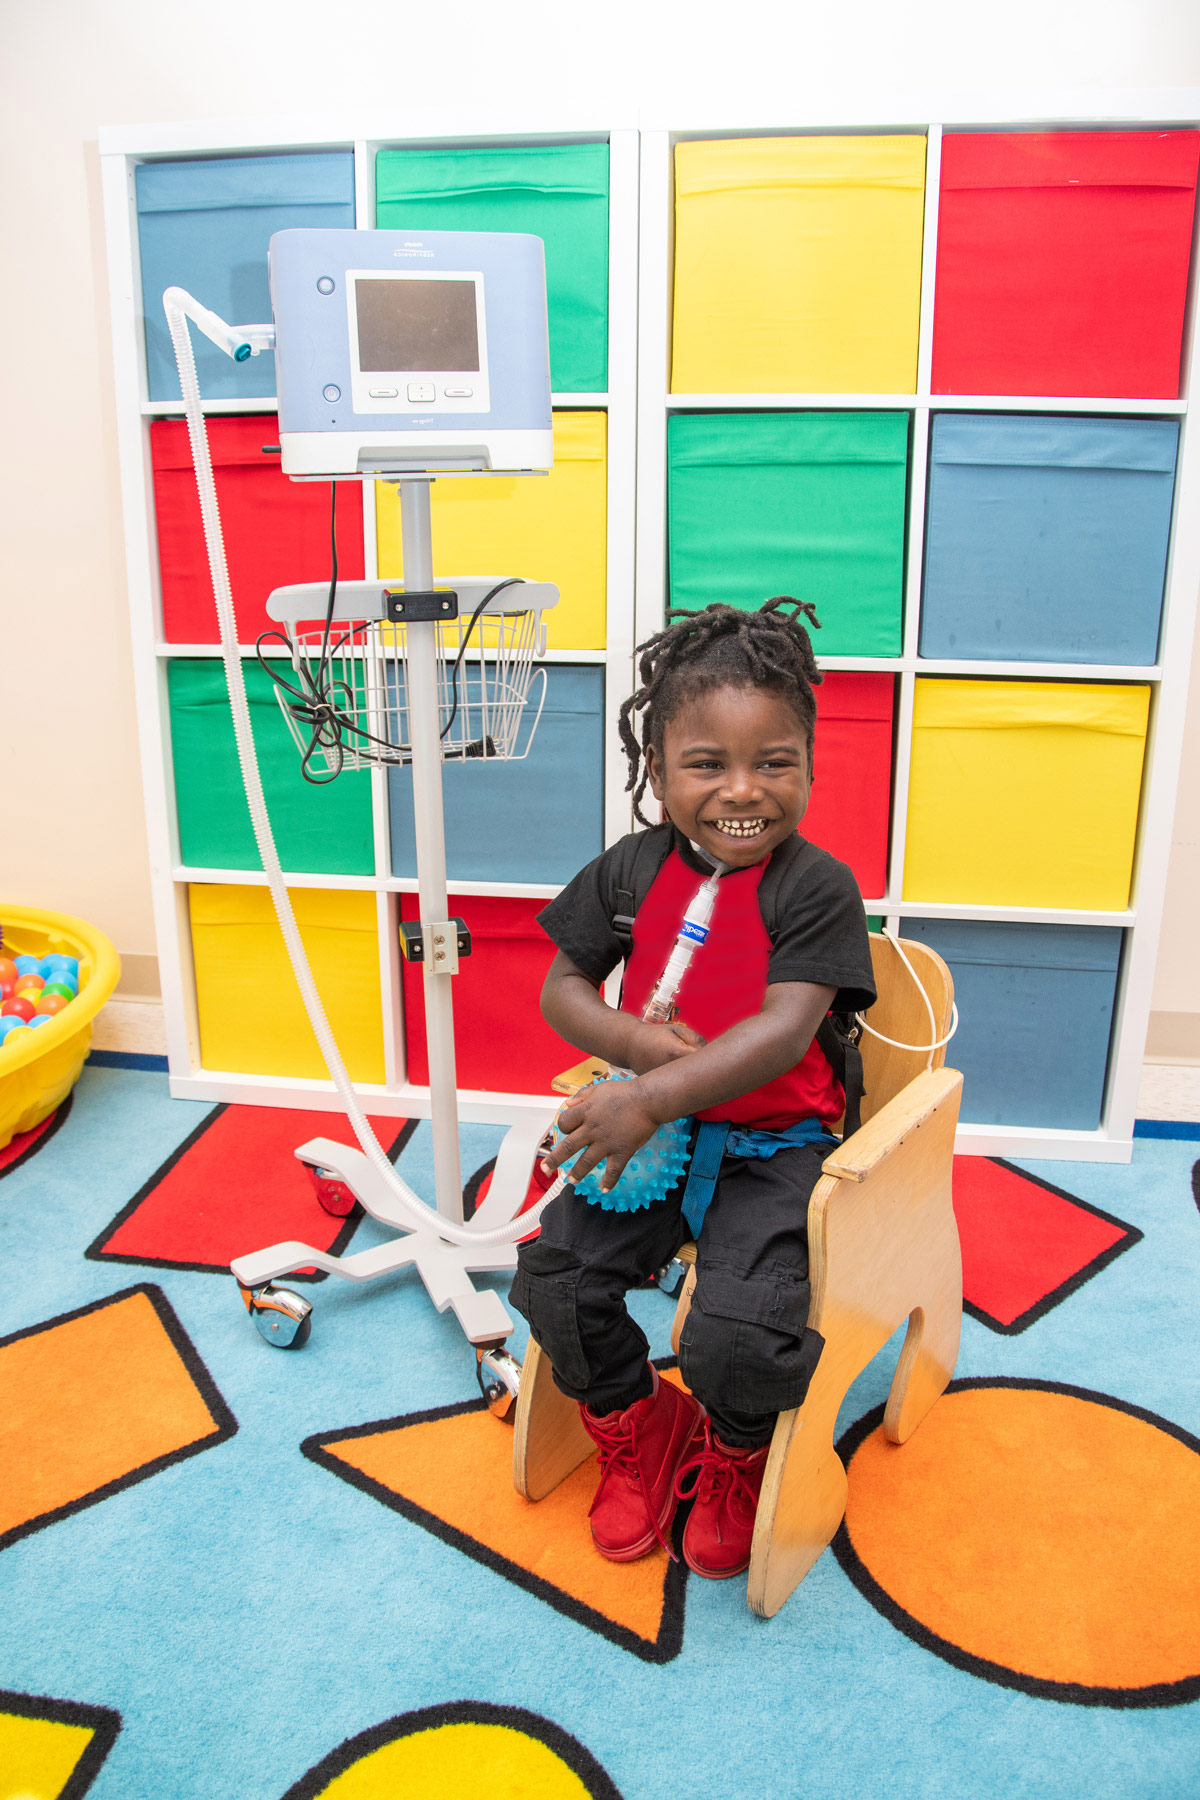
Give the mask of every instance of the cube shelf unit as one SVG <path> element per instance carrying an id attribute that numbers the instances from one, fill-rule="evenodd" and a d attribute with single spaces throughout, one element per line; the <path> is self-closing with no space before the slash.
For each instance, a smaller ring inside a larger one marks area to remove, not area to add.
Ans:
<path id="1" fill-rule="evenodd" d="M 891 657 L 824 656 L 815 642 L 822 668 L 891 672 L 897 688 L 887 891 L 864 896 L 868 910 L 902 935 L 906 918 L 1119 927 L 1124 937 L 1101 1120 L 1096 1130 L 1013 1124 L 962 1124 L 957 1148 L 966 1153 L 1071 1160 L 1128 1161 L 1150 1007 L 1181 750 L 1200 566 L 1200 444 L 1188 417 L 1189 383 L 1198 364 L 1197 253 L 1193 237 L 1179 398 L 934 393 L 931 381 L 942 139 L 952 133 L 1194 129 L 1200 116 L 1200 92 L 1172 93 L 1161 106 L 1155 96 L 1105 95 L 1105 112 L 1081 112 L 1078 102 L 1023 96 L 984 112 L 946 100 L 890 118 L 745 119 L 643 127 L 639 280 L 638 504 L 636 626 L 638 639 L 661 627 L 669 586 L 668 423 L 673 415 L 904 412 L 911 421 L 901 653 Z M 919 326 L 915 383 L 911 392 L 672 392 L 671 383 L 676 207 L 675 146 L 706 141 L 816 137 L 909 136 L 927 138 Z M 963 413 L 1132 417 L 1178 420 L 1180 431 L 1171 536 L 1158 656 L 1152 666 L 922 658 L 919 650 L 930 433 L 934 414 Z M 916 681 L 941 676 L 1039 681 L 1149 684 L 1151 696 L 1130 903 L 1111 911 L 965 903 L 949 892 L 936 901 L 903 898 Z M 1061 1059 L 1072 1055 L 1072 1019 L 1056 1020 Z"/>
<path id="2" fill-rule="evenodd" d="M 599 665 L 606 688 L 603 825 L 606 843 L 630 829 L 624 762 L 615 730 L 616 708 L 628 690 L 632 662 L 636 409 L 637 131 L 628 124 L 500 120 L 493 129 L 445 114 L 378 121 L 288 120 L 285 133 L 270 123 L 113 128 L 100 133 L 113 332 L 119 446 L 139 730 L 143 765 L 152 886 L 172 1094 L 178 1097 L 327 1109 L 334 1089 L 328 1080 L 209 1067 L 203 1061 L 189 905 L 189 886 L 265 888 L 262 871 L 188 865 L 182 857 L 173 763 L 167 665 L 176 660 L 219 656 L 216 642 L 169 642 L 164 628 L 150 440 L 152 422 L 182 416 L 182 403 L 149 399 L 135 171 L 140 163 L 336 152 L 353 155 L 355 222 L 360 229 L 375 226 L 375 157 L 380 150 L 496 150 L 606 143 L 609 153 L 607 390 L 553 393 L 554 411 L 603 411 L 607 428 L 605 648 L 548 650 L 547 664 Z M 374 896 L 383 1028 L 383 1081 L 359 1084 L 369 1112 L 427 1117 L 430 1091 L 407 1080 L 398 928 L 403 894 L 416 893 L 416 878 L 393 874 L 387 775 L 375 770 L 340 779 L 369 783 L 375 866 L 369 874 L 336 874 L 284 867 L 289 889 L 332 893 L 347 889 Z M 506 1123 L 545 1106 L 545 1095 L 493 1091 L 460 1092 L 463 1119 Z M 452 879 L 451 897 L 482 895 L 537 900 L 558 892 L 556 884 Z M 378 576 L 374 488 L 363 486 L 363 557 L 367 579 Z M 273 412 L 273 396 L 205 400 L 208 418 Z M 447 567 L 439 553 L 435 503 L 434 554 L 439 577 Z M 304 577 L 280 567 L 275 586 Z"/>

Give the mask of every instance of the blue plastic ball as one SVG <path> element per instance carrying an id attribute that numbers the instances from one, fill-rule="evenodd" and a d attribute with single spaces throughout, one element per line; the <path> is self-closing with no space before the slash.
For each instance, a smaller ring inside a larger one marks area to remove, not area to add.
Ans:
<path id="1" fill-rule="evenodd" d="M 17 1016 L 9 1016 L 0 1018 L 0 1046 L 4 1045 L 8 1038 L 15 1032 L 28 1028 L 28 1022 Z"/>
<path id="2" fill-rule="evenodd" d="M 58 972 L 67 971 L 77 982 L 79 971 L 79 962 L 77 958 L 61 953 L 54 953 L 43 958 L 38 971 L 49 979 L 51 970 Z"/>
<path id="3" fill-rule="evenodd" d="M 662 1199 L 685 1176 L 690 1160 L 689 1149 L 692 1127 L 692 1118 L 686 1117 L 659 1127 L 654 1136 L 631 1157 L 610 1193 L 600 1192 L 605 1165 L 603 1161 L 577 1184 L 575 1192 L 582 1198 L 607 1210 L 629 1211 L 645 1208 Z M 614 1080 L 633 1078 L 614 1071 L 607 1079 Z"/>
<path id="4" fill-rule="evenodd" d="M 35 1028 L 49 1024 L 51 1021 L 51 1015 L 35 1014 L 33 1018 L 27 1022 L 30 1028 Z"/>
<path id="5" fill-rule="evenodd" d="M 36 957 L 26 954 L 16 956 L 13 960 L 19 975 L 41 973 L 40 960 Z"/>

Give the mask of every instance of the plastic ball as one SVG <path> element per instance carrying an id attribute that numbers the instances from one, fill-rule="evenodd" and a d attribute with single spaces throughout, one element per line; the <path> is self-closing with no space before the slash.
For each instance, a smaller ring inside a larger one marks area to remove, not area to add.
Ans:
<path id="1" fill-rule="evenodd" d="M 40 972 L 40 961 L 37 957 L 25 954 L 15 957 L 14 962 L 17 973 L 21 975 Z"/>
<path id="2" fill-rule="evenodd" d="M 56 1015 L 71 1003 L 59 994 L 43 994 L 39 998 L 35 1011 L 35 1017 L 51 1017 Z"/>
<path id="3" fill-rule="evenodd" d="M 53 981 L 46 984 L 42 991 L 43 997 L 51 995 L 59 995 L 67 1001 L 73 1000 L 76 996 L 73 988 L 64 982 Z"/>
<path id="4" fill-rule="evenodd" d="M 77 958 L 61 953 L 54 953 L 43 958 L 40 967 L 42 973 L 49 979 L 52 971 L 64 971 L 77 980 L 79 973 L 79 962 Z"/>
<path id="5" fill-rule="evenodd" d="M 654 1136 L 630 1158 L 611 1192 L 603 1193 L 600 1188 L 605 1166 L 603 1161 L 577 1184 L 576 1191 L 580 1197 L 607 1210 L 625 1211 L 642 1209 L 662 1199 L 685 1176 L 690 1160 L 689 1150 L 692 1124 L 690 1116 L 659 1127 Z M 607 1078 L 613 1080 L 633 1078 L 615 1071 Z"/>
<path id="6" fill-rule="evenodd" d="M 44 978 L 37 974 L 18 975 L 13 991 L 17 994 L 30 993 L 40 994 L 46 985 Z"/>
<path id="7" fill-rule="evenodd" d="M 50 1023 L 50 1015 L 38 1013 L 28 1022 L 28 1028 L 31 1029 Z"/>
<path id="8" fill-rule="evenodd" d="M 7 1047 L 9 1041 L 19 1038 L 28 1030 L 28 1026 L 23 1020 L 15 1020 L 0 1042 L 3 1047 Z"/>
<path id="9" fill-rule="evenodd" d="M 4 1043 L 11 1032 L 22 1026 L 24 1022 L 18 1016 L 8 1017 L 0 1014 L 0 1044 Z"/>
<path id="10" fill-rule="evenodd" d="M 0 956 L 0 983 L 7 981 L 13 982 L 18 978 L 19 972 L 14 961 L 8 957 Z"/>
<path id="11" fill-rule="evenodd" d="M 23 1022 L 33 1017 L 36 1009 L 33 1001 L 24 996 L 18 996 L 14 994 L 0 1008 L 0 1017 L 13 1017 L 18 1018 Z"/>
<path id="12" fill-rule="evenodd" d="M 15 978 L 11 977 L 4 979 L 0 979 L 0 1001 L 9 998 L 15 990 Z"/>

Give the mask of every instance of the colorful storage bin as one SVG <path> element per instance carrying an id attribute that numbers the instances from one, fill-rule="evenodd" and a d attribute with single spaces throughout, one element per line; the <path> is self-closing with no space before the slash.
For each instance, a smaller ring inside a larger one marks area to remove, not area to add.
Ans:
<path id="1" fill-rule="evenodd" d="M 1151 665 L 1155 661 L 1167 557 L 1178 433 L 1175 420 L 939 415 L 933 423 L 920 651 L 923 656 Z"/>
<path id="2" fill-rule="evenodd" d="M 153 400 L 179 400 L 179 381 L 162 303 L 163 290 L 177 284 L 231 325 L 271 321 L 267 266 L 268 239 L 278 230 L 299 227 L 353 228 L 355 222 L 353 157 L 349 152 L 142 163 L 135 171 L 149 398 Z M 274 357 L 264 353 L 238 364 L 194 330 L 192 338 L 202 394 L 209 398 L 268 396 L 275 392 Z"/>
<path id="3" fill-rule="evenodd" d="M 189 887 L 192 942 L 203 1066 L 208 1069 L 296 1078 L 327 1078 L 326 1068 L 301 1000 L 267 888 L 204 885 Z M 318 991 L 350 1076 L 356 1081 L 382 1083 L 385 1077 L 375 895 L 363 892 L 292 889 L 291 900 Z"/>
<path id="4" fill-rule="evenodd" d="M 804 836 L 850 865 L 864 897 L 881 897 L 886 891 L 892 763 L 894 677 L 883 673 L 833 672 L 816 688 L 817 712 L 812 799 L 800 829 Z"/>
<path id="5" fill-rule="evenodd" d="M 607 144 L 562 145 L 440 150 L 402 149 L 380 151 L 376 159 L 376 225 L 389 228 L 518 232 L 539 236 L 545 244 L 552 388 L 558 392 L 603 393 L 607 387 L 609 150 Z"/>
<path id="6" fill-rule="evenodd" d="M 816 603 L 822 626 L 814 641 L 819 655 L 895 656 L 901 650 L 909 418 L 905 413 L 674 414 L 668 424 L 670 605 L 694 612 L 718 600 L 752 610 L 774 595 L 787 594 Z"/>
<path id="7" fill-rule="evenodd" d="M 604 670 L 599 667 L 546 666 L 546 695 L 529 756 L 523 760 L 448 762 L 442 766 L 447 868 L 451 880 L 564 883 L 603 850 L 603 740 Z M 417 874 L 411 772 L 408 768 L 388 771 L 393 874 L 403 877 Z M 537 706 L 540 679 L 536 674 L 530 708 Z"/>
<path id="8" fill-rule="evenodd" d="M 266 599 L 275 587 L 329 579 L 331 572 L 331 498 L 327 484 L 293 482 L 282 474 L 278 456 L 264 455 L 262 446 L 278 443 L 278 422 L 273 414 L 208 419 L 207 426 L 240 642 L 251 643 L 265 630 L 276 628 L 265 612 Z M 173 643 L 217 643 L 219 633 L 187 429 L 182 420 L 153 422 L 150 431 L 164 639 Z M 364 578 L 361 483 L 338 483 L 336 513 L 339 574 L 344 579 Z"/>
<path id="9" fill-rule="evenodd" d="M 440 481 L 432 487 L 432 522 L 435 565 L 439 580 L 451 575 L 518 575 L 558 585 L 560 603 L 544 617 L 549 647 L 569 650 L 603 648 L 606 640 L 607 416 L 604 412 L 559 412 L 554 415 L 554 470 L 547 476 Z M 403 574 L 398 486 L 376 483 L 378 564 L 381 578 L 398 578 Z"/>
<path id="10" fill-rule="evenodd" d="M 902 935 L 922 940 L 946 960 L 953 976 L 960 1022 L 946 1061 L 964 1074 L 961 1118 L 965 1122 L 1093 1131 L 1100 1125 L 1122 935 L 1117 928 L 913 919 L 902 922 Z"/>
<path id="11" fill-rule="evenodd" d="M 932 371 L 934 393 L 1174 397 L 1177 393 L 1200 139 L 1196 130 L 1147 132 L 947 133 L 942 147 Z"/>
<path id="12" fill-rule="evenodd" d="M 679 143 L 675 153 L 674 323 L 671 385 L 674 392 L 911 392 L 915 390 L 919 321 L 926 140 L 917 136 L 753 138 Z"/>
<path id="13" fill-rule="evenodd" d="M 171 661 L 166 670 L 180 851 L 183 863 L 195 868 L 261 870 L 261 864 L 245 799 L 223 667 L 218 659 L 197 658 Z M 365 772 L 350 772 L 325 785 L 312 785 L 301 776 L 301 758 L 279 709 L 269 677 L 257 662 L 243 661 L 254 736 L 270 819 L 284 869 L 299 873 L 374 874 L 370 782 Z M 282 659 L 275 666 L 291 679 L 291 664 Z"/>
<path id="14" fill-rule="evenodd" d="M 558 1037 L 543 1020 L 539 1006 L 540 990 L 556 949 L 535 922 L 544 901 L 449 895 L 450 914 L 464 919 L 472 936 L 472 951 L 453 979 L 457 1081 L 460 1088 L 549 1095 L 552 1078 L 580 1061 L 580 1052 Z M 418 1085 L 429 1084 L 422 967 L 403 963 L 403 999 L 409 1082 Z M 406 920 L 420 917 L 416 895 L 401 895 L 401 916 Z"/>
<path id="15" fill-rule="evenodd" d="M 1150 692 L 1144 685 L 917 679 L 903 893 L 906 899 L 1071 909 L 1122 910 L 1128 905 Z"/>

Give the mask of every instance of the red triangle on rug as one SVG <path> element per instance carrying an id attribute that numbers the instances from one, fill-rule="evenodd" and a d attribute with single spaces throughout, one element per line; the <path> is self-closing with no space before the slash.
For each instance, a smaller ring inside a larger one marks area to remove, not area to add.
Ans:
<path id="1" fill-rule="evenodd" d="M 217 1106 L 159 1168 L 87 1249 L 88 1258 L 226 1273 L 233 1258 L 281 1241 L 296 1240 L 340 1255 L 357 1225 L 359 1210 L 346 1217 L 329 1214 L 319 1204 L 305 1168 L 295 1157 L 296 1146 L 318 1136 L 353 1145 L 353 1136 L 344 1114 L 234 1105 Z M 415 1122 L 391 1117 L 370 1120 L 381 1143 L 394 1159 L 415 1128 Z M 303 1269 L 291 1277 L 325 1278 Z"/>

